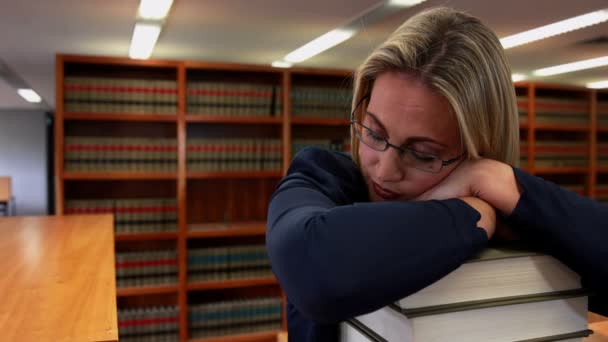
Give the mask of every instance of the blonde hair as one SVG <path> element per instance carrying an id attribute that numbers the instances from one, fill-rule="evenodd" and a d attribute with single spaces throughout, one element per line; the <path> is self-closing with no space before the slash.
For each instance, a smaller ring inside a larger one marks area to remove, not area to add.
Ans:
<path id="1" fill-rule="evenodd" d="M 465 13 L 448 8 L 439 7 L 424 11 L 410 18 L 397 29 L 385 42 L 375 49 L 355 73 L 354 82 L 353 110 L 362 99 L 370 94 L 375 81 L 381 73 L 391 71 L 404 72 L 412 75 L 432 90 L 441 95 L 449 102 L 458 124 L 463 145 L 468 159 L 484 157 L 515 165 L 519 163 L 519 130 L 518 115 L 515 91 L 511 79 L 511 73 L 501 45 L 496 35 L 478 19 Z M 351 143 L 354 162 L 359 163 L 358 153 L 359 141 L 351 130 Z M 355 119 L 362 120 L 362 114 L 360 109 L 355 115 Z"/>

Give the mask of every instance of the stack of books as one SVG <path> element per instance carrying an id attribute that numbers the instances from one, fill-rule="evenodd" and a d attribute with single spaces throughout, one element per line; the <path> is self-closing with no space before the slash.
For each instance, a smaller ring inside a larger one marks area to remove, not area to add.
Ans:
<path id="1" fill-rule="evenodd" d="M 547 255 L 532 252 L 527 249 L 513 246 L 486 249 L 480 255 L 433 284 L 397 302 L 374 312 L 345 321 L 340 325 L 342 342 L 381 342 L 486 341 L 579 341 L 593 332 L 587 329 L 587 291 L 581 287 L 580 277 L 556 259 Z"/>

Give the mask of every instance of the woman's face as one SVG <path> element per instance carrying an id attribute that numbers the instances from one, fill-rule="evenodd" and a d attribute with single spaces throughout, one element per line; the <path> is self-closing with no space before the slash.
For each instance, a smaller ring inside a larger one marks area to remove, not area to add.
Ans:
<path id="1" fill-rule="evenodd" d="M 388 139 L 389 143 L 401 147 L 406 147 L 419 152 L 436 156 L 445 161 L 458 157 L 463 153 L 456 120 L 446 99 L 432 91 L 414 78 L 405 73 L 395 72 L 385 72 L 376 79 L 367 109 L 363 114 L 362 123 L 377 135 Z M 432 173 L 414 168 L 406 161 L 398 150 L 390 147 L 385 151 L 377 151 L 360 142 L 358 152 L 362 171 L 372 201 L 396 200 L 401 201 L 411 200 L 442 181 L 456 166 L 458 162 L 442 167 L 438 173 Z M 410 158 L 417 158 L 411 154 Z"/>

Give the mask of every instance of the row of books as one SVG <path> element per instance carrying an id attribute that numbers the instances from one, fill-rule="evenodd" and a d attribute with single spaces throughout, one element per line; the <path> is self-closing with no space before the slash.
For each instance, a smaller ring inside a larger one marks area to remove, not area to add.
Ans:
<path id="1" fill-rule="evenodd" d="M 608 142 L 604 142 L 602 141 L 597 144 L 598 162 L 599 166 L 606 167 L 608 167 Z"/>
<path id="2" fill-rule="evenodd" d="M 148 251 L 116 252 L 116 271 L 117 287 L 142 287 L 154 285 L 165 285 L 177 283 L 178 264 L 176 250 L 163 250 L 159 251 Z"/>
<path id="3" fill-rule="evenodd" d="M 190 305 L 188 309 L 189 313 L 189 329 L 191 338 L 203 338 L 217 336 L 233 335 L 261 331 L 275 331 L 281 329 L 282 307 L 282 301 L 280 297 L 245 299 L 225 301 L 196 305 Z"/>
<path id="4" fill-rule="evenodd" d="M 519 167 L 524 167 L 528 166 L 528 146 L 526 141 L 520 141 L 520 162 Z"/>
<path id="5" fill-rule="evenodd" d="M 66 201 L 65 214 L 98 214 L 107 213 L 114 214 L 115 230 L 116 234 L 145 233 L 177 232 L 177 217 L 178 213 L 177 202 L 175 198 L 137 198 L 135 199 L 71 199 Z"/>
<path id="6" fill-rule="evenodd" d="M 86 172 L 91 171 L 127 171 L 168 172 L 175 171 L 177 166 L 177 139 L 153 138 L 105 137 L 90 137 L 68 136 L 65 138 L 64 157 L 64 166 L 66 171 Z"/>
<path id="7" fill-rule="evenodd" d="M 342 152 L 350 152 L 351 147 L 350 144 L 350 138 L 333 138 L 331 139 L 294 139 L 292 145 L 292 157 L 296 155 L 299 151 L 306 147 L 313 146 L 319 147 L 335 151 Z"/>
<path id="8" fill-rule="evenodd" d="M 599 101 L 598 104 L 598 124 L 599 126 L 608 127 L 608 101 Z"/>
<path id="9" fill-rule="evenodd" d="M 597 199 L 601 202 L 608 203 L 608 184 L 598 184 L 596 191 Z"/>
<path id="10" fill-rule="evenodd" d="M 322 87 L 294 86 L 291 93 L 292 111 L 292 117 L 299 117 L 334 118 L 349 118 L 351 113 L 352 91 L 350 88 L 332 88 Z"/>
<path id="11" fill-rule="evenodd" d="M 187 112 L 190 114 L 205 114 L 221 116 L 255 116 L 278 117 L 282 114 L 282 88 L 278 85 L 247 83 L 217 82 L 188 82 L 187 95 Z"/>
<path id="12" fill-rule="evenodd" d="M 177 82 L 173 80 L 127 79 L 121 78 L 89 77 L 80 77 L 70 76 L 64 78 L 64 110 L 68 112 L 89 113 L 118 113 L 141 114 L 177 114 L 177 99 L 178 95 Z"/>
<path id="13" fill-rule="evenodd" d="M 552 124 L 575 125 L 589 125 L 590 121 L 590 104 L 588 100 L 575 98 L 569 99 L 542 97 L 537 96 L 534 103 L 535 117 L 534 119 L 537 124 Z"/>
<path id="14" fill-rule="evenodd" d="M 536 123 L 541 124 L 583 125 L 589 125 L 590 121 L 590 105 L 588 101 L 575 98 L 569 99 L 546 97 L 542 97 L 536 96 L 534 105 L 535 117 L 534 119 Z M 524 124 L 528 123 L 528 96 L 518 96 L 517 99 L 520 123 Z"/>
<path id="15" fill-rule="evenodd" d="M 273 276 L 269 259 L 264 245 L 246 245 L 242 246 L 237 246 L 206 248 L 188 249 L 188 278 L 190 282 L 219 281 L 223 280 L 253 278 L 264 278 Z"/>
<path id="16" fill-rule="evenodd" d="M 176 306 L 155 306 L 151 307 L 129 308 L 118 308 L 118 319 L 119 337 L 120 341 L 140 341 L 177 342 L 179 339 L 179 308 Z"/>
<path id="17" fill-rule="evenodd" d="M 535 142 L 535 166 L 540 167 L 584 167 L 588 165 L 589 155 L 589 149 L 586 141 L 554 141 L 556 140 L 547 141 L 539 140 Z"/>
<path id="18" fill-rule="evenodd" d="M 193 171 L 280 171 L 282 167 L 282 144 L 281 139 L 255 138 L 244 139 L 226 138 L 193 138 L 188 140 L 187 145 L 187 169 Z"/>
<path id="19" fill-rule="evenodd" d="M 528 97 L 526 96 L 517 96 L 517 105 L 519 116 L 519 123 L 522 124 L 527 124 L 528 122 Z"/>
<path id="20" fill-rule="evenodd" d="M 436 282 L 417 292 L 377 311 L 356 317 L 341 324 L 341 342 L 360 342 L 381 341 L 385 342 L 486 341 L 537 341 L 578 341 L 592 333 L 587 327 L 587 292 L 582 286 L 578 275 L 553 257 L 513 246 L 505 246 L 498 248 L 488 248 L 479 255 Z"/>

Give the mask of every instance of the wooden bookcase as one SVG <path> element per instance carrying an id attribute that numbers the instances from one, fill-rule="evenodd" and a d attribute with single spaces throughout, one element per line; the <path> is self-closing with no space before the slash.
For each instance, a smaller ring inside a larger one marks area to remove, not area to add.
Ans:
<path id="1" fill-rule="evenodd" d="M 272 274 L 199 281 L 189 277 L 188 259 L 190 251 L 264 244 L 267 205 L 274 189 L 286 171 L 294 154 L 304 145 L 319 145 L 338 150 L 350 151 L 349 122 L 352 87 L 352 71 L 296 68 L 286 69 L 247 65 L 182 61 L 138 61 L 122 58 L 58 55 L 56 66 L 55 168 L 57 214 L 87 211 L 79 201 L 102 200 L 98 207 L 115 210 L 130 205 L 122 199 L 141 200 L 158 199 L 150 205 L 169 211 L 161 220 L 169 225 L 161 231 L 145 231 L 138 227 L 115 235 L 116 252 L 173 251 L 170 281 L 153 285 L 120 287 L 117 291 L 119 307 L 171 306 L 178 309 L 178 316 L 172 318 L 179 327 L 179 341 L 275 341 L 278 332 L 286 330 L 285 297 Z M 522 168 L 587 196 L 608 201 L 608 92 L 530 82 L 515 83 L 520 118 Z M 194 338 L 189 323 L 189 308 L 194 305 L 238 298 L 270 297 L 282 298 L 281 323 L 279 329 L 221 337 Z M 80 163 L 87 143 L 99 147 L 103 152 L 95 158 L 111 160 L 111 170 L 97 164 Z M 124 162 L 123 145 L 139 152 L 126 156 L 137 162 Z M 78 92 L 93 88 L 93 99 Z M 106 93 L 116 92 L 118 97 L 104 98 Z M 249 162 L 253 155 L 246 153 L 258 153 L 254 163 Z M 117 108 L 111 105 L 116 102 L 127 103 Z M 217 165 L 215 159 L 228 160 Z"/>
<path id="2" fill-rule="evenodd" d="M 293 139 L 313 139 L 334 144 L 336 149 L 348 149 L 348 120 L 351 71 L 342 70 L 282 69 L 259 66 L 181 61 L 136 61 L 128 59 L 66 55 L 58 55 L 56 66 L 57 105 L 55 131 L 56 213 L 63 214 L 98 212 L 114 212 L 120 230 L 114 235 L 118 264 L 130 263 L 129 255 L 143 258 L 146 253 L 163 254 L 150 262 L 164 262 L 171 265 L 171 276 L 157 283 L 120 286 L 117 291 L 118 308 L 168 307 L 178 313 L 168 319 L 178 327 L 180 341 L 276 341 L 278 332 L 286 330 L 285 297 L 272 274 L 222 276 L 217 279 L 199 280 L 189 273 L 189 255 L 194 252 L 230 249 L 265 243 L 267 205 L 274 189 L 286 171 L 293 154 Z M 215 337 L 200 337 L 191 329 L 190 310 L 192 306 L 234 299 L 281 297 L 281 321 L 277 329 Z M 129 212 L 133 207 L 143 210 L 150 206 L 170 211 L 159 220 L 170 221 L 169 227 L 149 232 L 136 224 L 132 227 L 121 223 L 139 217 Z M 300 107 L 292 120 L 292 103 Z M 333 94 L 331 98 L 318 98 L 326 93 Z"/>

